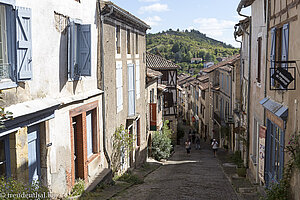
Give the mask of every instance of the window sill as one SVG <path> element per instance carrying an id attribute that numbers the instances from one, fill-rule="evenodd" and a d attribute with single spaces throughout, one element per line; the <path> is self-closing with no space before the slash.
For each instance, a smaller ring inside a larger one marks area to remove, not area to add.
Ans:
<path id="1" fill-rule="evenodd" d="M 5 81 L 1 82 L 0 80 L 0 90 L 2 90 L 14 88 L 18 86 L 15 82 L 9 81 Z"/>
<path id="2" fill-rule="evenodd" d="M 139 58 L 139 54 L 135 54 L 135 58 Z"/>
<path id="3" fill-rule="evenodd" d="M 132 56 L 131 54 L 127 54 L 127 56 L 128 60 L 130 58 L 131 60 Z"/>
<path id="4" fill-rule="evenodd" d="M 98 157 L 100 156 L 100 153 L 96 153 L 92 154 L 87 160 L 88 165 L 90 163 Z"/>
<path id="5" fill-rule="evenodd" d="M 116 59 L 121 59 L 121 54 L 116 54 Z"/>

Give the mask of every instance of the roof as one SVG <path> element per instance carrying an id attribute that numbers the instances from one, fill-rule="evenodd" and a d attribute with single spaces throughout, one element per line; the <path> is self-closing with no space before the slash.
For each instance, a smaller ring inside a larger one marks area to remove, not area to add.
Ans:
<path id="1" fill-rule="evenodd" d="M 136 27 L 140 27 L 146 31 L 146 29 L 151 29 L 151 27 L 143 21 L 138 18 L 132 14 L 116 5 L 110 1 L 105 1 L 101 0 L 101 6 L 102 8 L 100 14 L 103 15 L 110 13 L 112 10 L 110 17 L 112 17 L 123 20 L 128 22 Z"/>
<path id="2" fill-rule="evenodd" d="M 149 68 L 147 68 L 147 77 L 152 78 L 154 79 L 159 77 L 163 75 L 161 72 L 153 70 Z"/>
<path id="3" fill-rule="evenodd" d="M 240 58 L 240 56 L 241 55 L 237 54 L 235 55 L 234 55 L 221 62 L 219 62 L 219 63 L 207 68 L 203 69 L 202 72 L 209 73 L 220 67 L 224 66 L 229 64 L 230 65 L 232 64 Z"/>
<path id="4" fill-rule="evenodd" d="M 180 67 L 174 63 L 169 60 L 166 59 L 160 56 L 152 54 L 147 52 L 146 57 L 146 64 L 147 68 L 153 69 L 156 70 L 175 70 L 180 69 Z"/>
<path id="5" fill-rule="evenodd" d="M 243 35 L 245 30 L 247 30 L 250 24 L 249 19 L 250 18 L 246 18 L 244 19 L 239 21 L 239 23 L 234 26 L 239 28 L 233 33 L 237 36 L 241 36 Z"/>
<path id="6" fill-rule="evenodd" d="M 266 97 L 260 101 L 260 103 L 263 107 L 282 119 L 285 120 L 287 119 L 288 113 L 288 107 L 285 106 L 273 100 L 269 97 Z"/>
<path id="7" fill-rule="evenodd" d="M 204 82 L 206 83 L 199 83 L 199 86 L 201 90 L 205 90 L 209 88 L 209 84 L 211 83 L 207 82 Z"/>
<path id="8" fill-rule="evenodd" d="M 218 69 L 221 69 L 225 71 L 230 72 L 232 71 L 232 68 L 226 65 L 227 66 L 223 66 Z"/>
<path id="9" fill-rule="evenodd" d="M 205 74 L 207 75 L 203 75 L 196 78 L 200 81 L 203 81 L 207 79 L 209 79 L 209 75 Z"/>

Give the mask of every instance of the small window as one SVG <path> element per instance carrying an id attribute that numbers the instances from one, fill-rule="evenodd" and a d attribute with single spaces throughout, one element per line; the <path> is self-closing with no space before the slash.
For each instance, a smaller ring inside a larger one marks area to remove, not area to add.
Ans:
<path id="1" fill-rule="evenodd" d="M 68 61 L 69 59 L 68 69 L 69 79 L 72 80 L 79 80 L 81 76 L 91 76 L 91 25 L 89 24 L 80 24 L 73 22 L 72 21 L 69 25 L 68 30 Z"/>
<path id="2" fill-rule="evenodd" d="M 261 81 L 261 58 L 262 48 L 261 50 L 262 46 L 262 39 L 260 36 L 257 41 L 258 41 L 257 46 L 258 44 L 258 56 L 257 71 L 257 82 L 260 83 Z"/>
<path id="3" fill-rule="evenodd" d="M 127 54 L 131 54 L 131 50 L 130 41 L 130 33 L 131 33 L 130 29 L 127 29 L 127 44 L 126 42 L 127 46 Z"/>
<path id="4" fill-rule="evenodd" d="M 136 54 L 139 54 L 139 41 L 138 38 L 139 40 L 138 33 L 136 33 L 136 34 Z"/>
<path id="5" fill-rule="evenodd" d="M 120 41 L 121 37 L 121 32 L 120 25 L 117 25 L 116 28 L 116 53 L 119 54 L 121 53 L 121 39 Z"/>
<path id="6" fill-rule="evenodd" d="M 137 127 L 136 126 L 137 130 L 136 131 L 138 132 L 136 133 L 137 135 L 137 146 L 140 146 L 141 139 L 140 134 L 140 119 L 138 119 L 136 123 Z"/>

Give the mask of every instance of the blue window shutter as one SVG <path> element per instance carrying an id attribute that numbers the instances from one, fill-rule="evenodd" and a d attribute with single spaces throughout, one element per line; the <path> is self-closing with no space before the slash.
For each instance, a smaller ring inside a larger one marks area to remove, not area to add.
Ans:
<path id="1" fill-rule="evenodd" d="M 92 120 L 92 111 L 90 111 L 86 113 L 86 121 L 87 137 L 87 156 L 90 157 L 93 153 L 93 137 Z"/>
<path id="2" fill-rule="evenodd" d="M 17 80 L 19 81 L 23 81 L 28 80 L 32 78 L 32 48 L 31 27 L 31 8 L 16 7 L 16 37 L 17 63 Z"/>
<path id="3" fill-rule="evenodd" d="M 78 64 L 78 60 L 77 51 L 78 46 L 77 31 L 78 25 L 72 21 L 69 23 L 68 30 L 68 78 L 71 80 L 79 80 Z"/>
<path id="4" fill-rule="evenodd" d="M 288 59 L 289 43 L 289 24 L 284 24 L 282 30 L 282 52 L 281 56 L 282 54 L 281 60 L 283 61 L 287 61 Z M 282 67 L 286 68 L 288 67 L 287 63 L 282 63 Z"/>
<path id="5" fill-rule="evenodd" d="M 8 63 L 9 63 L 11 67 L 10 74 L 10 78 L 14 81 L 16 81 L 16 75 L 15 77 L 16 71 L 16 66 L 15 61 L 16 51 L 15 47 L 16 45 L 15 36 L 16 31 L 15 30 L 16 26 L 15 25 L 16 20 L 15 17 L 15 12 L 12 6 L 6 6 L 6 19 L 7 37 L 7 45 L 8 59 Z"/>
<path id="6" fill-rule="evenodd" d="M 81 25 L 80 24 L 78 33 L 79 43 L 79 65 L 80 75 L 85 76 L 91 76 L 91 25 L 89 24 L 85 25 Z"/>
<path id="7" fill-rule="evenodd" d="M 128 116 L 132 116 L 135 115 L 135 87 L 134 70 L 134 64 L 128 64 L 128 96 Z"/>
<path id="8" fill-rule="evenodd" d="M 271 31 L 271 47 L 270 54 L 271 68 L 274 68 L 275 66 L 275 62 L 274 64 L 275 59 L 276 45 L 276 28 L 272 28 Z M 271 79 L 271 86 L 274 86 L 274 79 L 270 78 Z M 270 77 L 274 74 L 274 69 L 271 69 L 271 72 Z"/>

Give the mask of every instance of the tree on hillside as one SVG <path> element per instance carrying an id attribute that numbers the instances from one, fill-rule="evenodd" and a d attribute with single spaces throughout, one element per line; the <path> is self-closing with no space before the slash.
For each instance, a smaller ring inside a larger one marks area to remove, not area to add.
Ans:
<path id="1" fill-rule="evenodd" d="M 175 43 L 172 48 L 172 52 L 176 53 L 180 51 L 180 47 L 178 43 Z"/>

